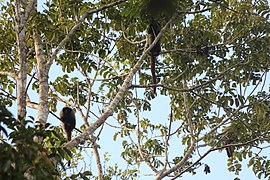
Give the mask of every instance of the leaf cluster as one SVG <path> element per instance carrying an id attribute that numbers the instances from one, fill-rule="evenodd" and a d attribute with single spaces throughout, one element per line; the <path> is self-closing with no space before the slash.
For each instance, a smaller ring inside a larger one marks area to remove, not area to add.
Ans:
<path id="1" fill-rule="evenodd" d="M 33 118 L 30 120 L 18 120 L 14 119 L 8 111 L 2 108 L 1 109 L 0 118 L 1 130 L 6 135 L 1 137 L 0 149 L 1 153 L 0 162 L 0 175 L 1 179 L 5 178 L 12 179 L 27 179 L 31 177 L 36 179 L 40 179 L 44 178 L 49 179 L 58 179 L 61 175 L 61 167 L 64 167 L 63 161 L 64 157 L 69 159 L 71 155 L 70 151 L 62 147 L 65 141 L 63 135 L 59 134 L 59 130 L 54 129 L 50 124 L 46 124 L 46 127 L 40 126 L 33 127 Z M 34 140 L 37 137 L 43 139 L 43 142 L 41 143 Z"/>

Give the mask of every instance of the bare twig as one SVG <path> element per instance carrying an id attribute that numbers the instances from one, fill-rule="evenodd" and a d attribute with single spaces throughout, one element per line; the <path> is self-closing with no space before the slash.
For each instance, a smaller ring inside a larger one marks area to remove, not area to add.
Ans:
<path id="1" fill-rule="evenodd" d="M 137 136 L 137 145 L 136 145 L 138 148 L 139 153 L 142 160 L 156 173 L 157 173 L 157 171 L 155 167 L 153 166 L 152 165 L 148 160 L 143 153 L 141 146 L 140 126 L 140 122 L 139 113 L 138 104 L 136 103 L 138 103 L 135 99 L 134 102 L 136 109 L 135 107 L 137 122 L 136 134 Z"/>

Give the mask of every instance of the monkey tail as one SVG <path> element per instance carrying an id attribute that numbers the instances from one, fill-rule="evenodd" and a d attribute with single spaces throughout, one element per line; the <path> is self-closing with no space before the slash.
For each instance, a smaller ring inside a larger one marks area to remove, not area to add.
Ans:
<path id="1" fill-rule="evenodd" d="M 234 151 L 234 147 L 230 146 L 232 147 L 226 147 L 227 156 L 230 158 L 231 157 L 232 157 Z"/>
<path id="2" fill-rule="evenodd" d="M 150 57 L 151 74 L 152 74 L 152 83 L 155 84 L 157 83 L 156 80 L 155 68 L 156 60 L 156 56 L 152 55 Z M 153 91 L 156 95 L 156 87 L 153 87 Z"/>
<path id="3" fill-rule="evenodd" d="M 70 141 L 71 139 L 71 132 L 67 132 L 66 135 L 67 133 L 67 141 Z"/>
<path id="4" fill-rule="evenodd" d="M 67 136 L 67 140 L 68 142 L 71 141 L 71 132 L 67 132 L 66 134 Z M 71 162 L 69 159 L 68 164 L 69 167 L 71 163 Z"/>

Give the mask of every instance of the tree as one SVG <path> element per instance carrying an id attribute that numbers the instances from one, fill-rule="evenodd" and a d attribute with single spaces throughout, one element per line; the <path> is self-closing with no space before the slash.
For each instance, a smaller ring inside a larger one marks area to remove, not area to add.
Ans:
<path id="1" fill-rule="evenodd" d="M 1 30 L 0 93 L 3 104 L 7 106 L 17 102 L 17 121 L 27 120 L 26 106 L 38 110 L 35 127 L 36 131 L 46 131 L 49 113 L 54 114 L 65 105 L 73 107 L 80 116 L 77 120 L 83 123 L 74 140 L 59 146 L 67 149 L 57 161 L 50 157 L 56 169 L 63 164 L 63 158 L 70 159 L 70 149 L 73 153 L 73 159 L 84 159 L 80 152 L 91 146 L 97 163 L 97 171 L 85 174 L 100 179 L 108 179 L 115 175 L 124 179 L 134 178 L 141 172 L 140 165 L 145 164 L 156 179 L 167 177 L 174 179 L 186 173 L 195 174 L 204 163 L 204 158 L 213 153 L 230 148 L 233 152 L 228 159 L 228 170 L 238 174 L 241 170 L 243 160 L 248 159 L 248 165 L 254 172 L 258 178 L 269 177 L 269 157 L 263 155 L 268 148 L 270 124 L 269 119 L 270 96 L 269 91 L 269 63 L 270 49 L 269 22 L 270 10 L 268 1 L 191 1 L 156 1 L 155 8 L 151 9 L 154 0 L 118 0 L 84 1 L 80 0 L 68 1 L 47 1 L 37 7 L 37 2 L 33 0 L 23 1 L 17 0 L 3 3 L 1 7 Z M 122 146 L 121 156 L 126 162 L 128 168 L 124 170 L 116 166 L 103 167 L 99 151 L 103 149 L 99 143 L 104 132 L 104 126 L 109 126 L 114 132 L 113 140 L 121 143 L 110 142 L 117 146 Z M 161 37 L 162 51 L 156 66 L 157 84 L 152 84 L 148 53 Z M 157 120 L 146 115 L 153 110 L 153 102 L 164 96 L 169 100 L 169 105 L 162 104 L 165 109 L 171 109 L 167 119 Z M 146 46 L 146 30 L 153 16 L 161 25 L 162 29 L 151 46 Z M 29 143 L 41 144 L 48 152 L 53 151 L 41 140 L 50 136 L 34 135 L 39 139 Z M 209 173 L 212 164 L 205 164 L 205 172 Z M 107 121 L 109 117 L 118 123 L 113 125 Z M 168 154 L 178 148 L 181 146 L 178 153 Z M 57 177 L 66 177 L 65 173 L 56 174 Z M 73 178 L 80 177 L 81 173 L 71 175 Z M 157 94 L 152 91 L 151 87 L 157 87 Z M 59 135 L 59 142 L 64 141 Z M 177 140 L 176 146 L 172 142 Z M 17 132 L 16 128 L 11 132 Z M 37 148 L 39 152 L 43 148 Z"/>

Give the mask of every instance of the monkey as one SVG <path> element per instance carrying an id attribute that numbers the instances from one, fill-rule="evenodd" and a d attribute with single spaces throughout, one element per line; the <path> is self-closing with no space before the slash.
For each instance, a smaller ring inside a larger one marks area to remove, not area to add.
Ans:
<path id="1" fill-rule="evenodd" d="M 228 146 L 230 147 L 226 147 L 226 151 L 227 155 L 229 158 L 232 157 L 234 151 L 234 147 L 232 146 Z M 228 139 L 223 142 L 225 142 L 225 146 L 226 145 L 233 143 L 233 140 L 229 139 Z"/>
<path id="2" fill-rule="evenodd" d="M 205 174 L 211 173 L 210 168 L 206 163 L 205 166 L 204 170 Z"/>
<path id="3" fill-rule="evenodd" d="M 161 51 L 161 43 L 160 38 L 155 45 L 150 51 L 149 56 L 150 54 L 150 65 L 152 77 L 152 83 L 155 84 L 157 83 L 156 80 L 155 66 L 157 58 L 159 55 Z M 160 26 L 160 24 L 153 19 L 148 28 L 148 46 L 150 46 L 153 42 L 159 33 L 161 29 Z M 156 87 L 153 87 L 153 90 L 156 95 Z"/>
<path id="4" fill-rule="evenodd" d="M 76 123 L 75 114 L 73 110 L 69 107 L 64 107 L 60 112 L 60 120 L 61 118 L 63 128 L 66 133 L 67 139 L 67 141 L 70 141 L 71 139 L 72 132 L 75 127 Z M 70 161 L 68 161 L 68 166 L 70 166 Z"/>
<path id="5" fill-rule="evenodd" d="M 65 107 L 61 110 L 60 114 L 60 118 L 62 122 L 63 129 L 65 130 L 67 136 L 67 140 L 70 141 L 71 139 L 71 134 L 73 129 L 75 128 L 76 122 L 74 111 L 70 108 L 69 107 Z"/>
<path id="6" fill-rule="evenodd" d="M 223 130 L 224 134 L 223 133 L 222 140 L 223 140 L 225 145 L 231 144 L 237 141 L 238 138 L 237 137 L 235 133 L 235 131 L 234 133 L 230 126 L 229 126 L 227 127 Z M 235 147 L 233 146 L 228 146 L 227 148 L 226 146 L 226 151 L 227 155 L 229 158 L 232 157 Z"/>

